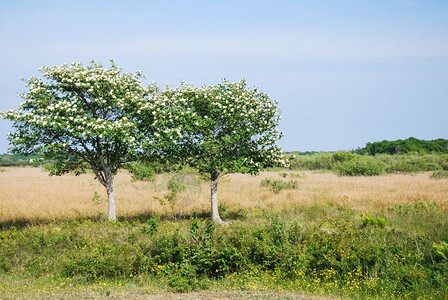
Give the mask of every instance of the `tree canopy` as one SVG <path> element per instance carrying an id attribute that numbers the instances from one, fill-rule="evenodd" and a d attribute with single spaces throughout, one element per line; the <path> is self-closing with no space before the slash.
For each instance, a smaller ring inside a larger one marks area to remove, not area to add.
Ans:
<path id="1" fill-rule="evenodd" d="M 249 89 L 244 79 L 236 83 L 223 80 L 222 84 L 197 88 L 184 82 L 180 88 L 166 90 L 163 95 L 170 98 L 178 104 L 174 109 L 181 112 L 176 121 L 179 125 L 177 128 L 179 149 L 185 162 L 197 168 L 201 173 L 208 174 L 218 172 L 222 175 L 234 172 L 257 174 L 261 170 L 276 164 L 284 164 L 283 153 L 275 143 L 284 135 L 277 130 L 278 122 L 281 118 L 278 114 L 277 101 L 271 101 L 268 94 L 260 92 L 257 88 Z"/>
<path id="2" fill-rule="evenodd" d="M 208 175 L 211 181 L 212 216 L 215 221 L 222 222 L 218 212 L 217 197 L 217 189 L 218 179 L 225 174 L 236 172 L 255 174 L 266 167 L 285 164 L 281 148 L 276 145 L 277 140 L 281 138 L 283 134 L 279 132 L 277 128 L 280 118 L 277 107 L 277 102 L 271 101 L 269 95 L 260 91 L 256 88 L 248 88 L 247 83 L 244 79 L 236 83 L 225 80 L 220 84 L 198 88 L 183 82 L 181 87 L 174 89 L 168 89 L 162 94 L 173 101 L 173 110 L 180 112 L 173 124 L 177 129 L 178 137 L 176 142 L 178 149 L 173 153 L 187 164 L 197 169 L 200 173 Z"/>
<path id="3" fill-rule="evenodd" d="M 365 147 L 354 151 L 361 154 L 375 155 L 376 154 L 398 154 L 419 153 L 423 154 L 430 153 L 434 153 L 439 154 L 444 153 L 448 153 L 448 140 L 444 139 L 439 139 L 428 141 L 411 137 L 404 140 L 389 141 L 385 140 L 378 142 L 367 143 Z"/>
<path id="4" fill-rule="evenodd" d="M 89 66 L 84 66 L 79 63 L 41 68 L 43 78 L 31 77 L 26 84 L 28 91 L 20 95 L 24 100 L 16 111 L 12 110 L 2 113 L 1 117 L 13 121 L 14 132 L 10 134 L 9 139 L 15 153 L 26 155 L 33 154 L 41 154 L 47 159 L 56 160 L 56 167 L 52 173 L 58 175 L 71 171 L 86 163 L 92 169 L 100 183 L 106 187 L 109 200 L 109 219 L 114 220 L 116 216 L 113 186 L 113 177 L 128 157 L 138 149 L 138 145 L 143 139 L 140 133 L 138 120 L 132 117 L 139 111 L 156 110 L 149 97 L 154 90 L 154 86 L 143 87 L 141 83 L 142 74 L 140 72 L 132 73 L 125 73 L 111 60 L 111 67 L 107 69 L 92 60 Z M 156 117 L 146 121 L 145 125 L 151 128 L 149 125 Z"/>

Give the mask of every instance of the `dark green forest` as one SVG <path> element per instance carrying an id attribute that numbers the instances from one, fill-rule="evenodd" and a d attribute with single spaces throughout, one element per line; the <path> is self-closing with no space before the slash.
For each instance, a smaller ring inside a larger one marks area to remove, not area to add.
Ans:
<path id="1" fill-rule="evenodd" d="M 378 142 L 367 143 L 364 148 L 359 148 L 353 152 L 363 155 L 390 154 L 392 155 L 397 154 L 408 154 L 412 153 L 417 154 L 444 154 L 448 153 L 448 140 L 442 138 L 428 141 L 411 137 L 404 140 L 389 141 L 385 140 Z"/>

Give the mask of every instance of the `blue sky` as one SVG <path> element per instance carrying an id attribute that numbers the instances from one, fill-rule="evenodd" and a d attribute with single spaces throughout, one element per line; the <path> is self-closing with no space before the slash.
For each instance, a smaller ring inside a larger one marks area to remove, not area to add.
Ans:
<path id="1" fill-rule="evenodd" d="M 25 89 L 19 78 L 39 75 L 38 69 L 43 65 L 52 65 L 79 61 L 87 64 L 90 58 L 106 64 L 111 57 L 126 71 L 142 70 L 148 81 L 155 81 L 161 86 L 168 84 L 178 86 L 181 79 L 198 85 L 218 83 L 222 78 L 236 81 L 245 76 L 250 85 L 255 85 L 278 101 L 283 118 L 279 126 L 286 136 L 278 143 L 287 151 L 325 150 L 348 150 L 363 146 L 370 141 L 403 139 L 412 136 L 423 139 L 448 138 L 448 0 L 368 0 L 224 1 L 197 1 L 173 0 L 159 1 L 77 0 L 8 1 L 0 0 L 0 110 L 15 109 L 22 100 L 15 95 Z M 11 130 L 10 122 L 0 119 L 0 153 L 6 152 L 8 147 L 6 133 Z"/>

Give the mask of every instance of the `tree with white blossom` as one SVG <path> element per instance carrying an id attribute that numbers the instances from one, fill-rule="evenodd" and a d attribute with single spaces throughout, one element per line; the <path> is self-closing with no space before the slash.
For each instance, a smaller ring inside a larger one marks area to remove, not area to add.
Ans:
<path id="1" fill-rule="evenodd" d="M 177 133 L 176 142 L 177 148 L 173 152 L 187 164 L 195 168 L 210 179 L 211 193 L 211 206 L 212 218 L 216 223 L 225 224 L 219 216 L 217 191 L 219 178 L 226 174 L 236 172 L 247 173 L 256 175 L 261 170 L 267 167 L 286 164 L 280 147 L 276 146 L 276 141 L 284 135 L 277 130 L 280 117 L 277 106 L 278 101 L 272 102 L 268 94 L 260 92 L 257 87 L 248 89 L 246 80 L 242 79 L 237 84 L 225 80 L 220 84 L 198 88 L 183 82 L 181 87 L 174 89 L 168 88 L 160 95 L 171 100 L 173 104 L 172 109 L 178 112 L 172 124 L 174 128 L 173 132 Z"/>
<path id="2" fill-rule="evenodd" d="M 112 60 L 110 68 L 105 68 L 92 60 L 88 66 L 84 66 L 80 63 L 41 68 L 44 79 L 32 77 L 26 82 L 27 92 L 18 95 L 24 99 L 17 110 L 11 110 L 1 113 L 0 117 L 13 121 L 14 132 L 8 135 L 14 152 L 22 154 L 42 154 L 44 158 L 56 160 L 52 174 L 60 175 L 85 165 L 92 169 L 97 179 L 106 189 L 108 197 L 108 220 L 116 220 L 116 214 L 113 179 L 118 170 L 129 156 L 137 151 L 139 145 L 151 143 L 145 142 L 154 135 L 157 126 L 150 126 L 161 114 L 147 113 L 151 111 L 159 111 L 163 105 L 156 105 L 151 100 L 152 95 L 157 89 L 154 84 L 144 88 L 141 82 L 142 72 L 124 73 Z M 140 121 L 135 116 L 145 111 L 147 117 L 144 133 Z"/>

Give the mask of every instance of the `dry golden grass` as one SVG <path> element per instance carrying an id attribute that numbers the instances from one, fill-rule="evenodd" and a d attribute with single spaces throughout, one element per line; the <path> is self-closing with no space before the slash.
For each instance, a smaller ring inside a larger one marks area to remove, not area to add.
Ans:
<path id="1" fill-rule="evenodd" d="M 317 203 L 336 202 L 358 209 L 374 209 L 396 204 L 423 201 L 433 202 L 445 207 L 448 205 L 448 179 L 436 180 L 430 178 L 428 173 L 413 175 L 392 175 L 376 177 L 339 177 L 333 174 L 315 174 L 311 172 L 301 172 L 306 178 L 281 178 L 277 172 L 264 172 L 258 177 L 239 174 L 232 174 L 220 181 L 218 192 L 219 201 L 229 209 L 265 209 L 272 210 L 291 209 Z M 5 168 L 5 172 L 0 172 L 0 217 L 2 221 L 17 221 L 36 222 L 99 216 L 107 213 L 107 203 L 105 190 L 94 178 L 92 174 L 85 174 L 80 176 L 66 175 L 59 177 L 49 177 L 48 173 L 38 168 Z M 156 183 L 140 182 L 132 182 L 127 171 L 122 171 L 115 177 L 115 186 L 118 216 L 133 216 L 141 214 L 162 213 L 172 213 L 167 205 L 161 205 L 153 196 L 162 196 L 166 191 L 166 177 L 160 176 Z M 209 185 L 205 182 L 198 187 L 194 187 L 179 195 L 175 212 L 181 214 L 209 212 Z M 284 190 L 277 194 L 264 187 L 260 187 L 260 180 L 269 177 L 285 180 L 298 180 L 299 190 Z M 96 191 L 100 196 L 99 200 L 93 199 Z"/>

